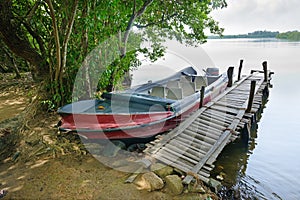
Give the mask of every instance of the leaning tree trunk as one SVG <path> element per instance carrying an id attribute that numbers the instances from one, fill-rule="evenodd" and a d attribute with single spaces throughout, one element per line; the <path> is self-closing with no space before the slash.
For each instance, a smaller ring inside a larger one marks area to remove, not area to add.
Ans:
<path id="1" fill-rule="evenodd" d="M 31 45 L 27 40 L 22 38 L 26 38 L 22 32 L 17 30 L 17 28 L 12 23 L 14 19 L 11 8 L 12 6 L 12 0 L 0 0 L 0 34 L 1 38 L 7 46 L 13 53 L 22 58 L 28 61 L 33 67 L 32 72 L 34 79 L 39 81 L 44 80 L 48 77 L 49 71 L 49 66 L 45 58 L 42 57 Z"/>
<path id="2" fill-rule="evenodd" d="M 121 40 L 119 49 L 120 53 L 120 59 L 122 59 L 126 56 L 128 39 L 133 26 L 136 19 L 140 17 L 145 12 L 147 8 L 154 0 L 146 0 L 142 6 L 137 10 L 136 0 L 134 0 L 134 4 L 133 6 L 132 13 L 128 22 L 127 25 L 126 29 L 123 36 L 120 35 L 120 40 Z M 108 85 L 106 86 L 106 90 L 109 91 L 109 92 L 114 90 L 114 86 L 116 75 L 120 69 L 120 65 L 114 65 L 112 71 L 110 75 L 110 81 Z M 124 75 L 123 73 L 124 77 L 129 71 L 124 71 Z"/>

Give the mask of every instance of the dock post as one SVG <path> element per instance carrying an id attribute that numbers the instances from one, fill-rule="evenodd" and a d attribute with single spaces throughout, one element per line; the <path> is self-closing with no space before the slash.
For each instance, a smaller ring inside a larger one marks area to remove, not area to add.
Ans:
<path id="1" fill-rule="evenodd" d="M 243 59 L 241 59 L 240 62 L 238 74 L 238 81 L 240 81 L 241 77 L 241 73 L 243 65 Z"/>
<path id="2" fill-rule="evenodd" d="M 267 82 L 268 82 L 268 72 L 267 65 L 267 61 L 265 61 L 261 64 L 263 65 L 264 77 L 264 81 Z"/>
<path id="3" fill-rule="evenodd" d="M 255 93 L 256 82 L 254 79 L 252 82 L 251 80 L 251 85 L 249 97 L 248 104 L 246 111 L 247 113 L 251 112 L 252 107 Z"/>
<path id="4" fill-rule="evenodd" d="M 233 75 L 234 67 L 229 67 L 227 71 L 228 80 L 228 84 L 227 87 L 231 87 L 233 83 Z"/>
<path id="5" fill-rule="evenodd" d="M 205 86 L 202 86 L 200 92 L 200 100 L 199 109 L 202 108 L 203 104 L 205 90 Z"/>

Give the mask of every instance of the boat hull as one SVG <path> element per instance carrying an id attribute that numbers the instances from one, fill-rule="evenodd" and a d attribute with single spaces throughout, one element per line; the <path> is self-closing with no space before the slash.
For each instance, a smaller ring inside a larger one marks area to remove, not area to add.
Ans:
<path id="1" fill-rule="evenodd" d="M 150 138 L 156 135 L 173 129 L 185 119 L 193 112 L 199 109 L 199 102 L 193 102 L 191 106 L 184 112 L 177 116 L 172 115 L 172 112 L 168 112 L 156 114 L 147 113 L 148 117 L 144 114 L 128 115 L 97 115 L 75 114 L 70 114 L 62 117 L 62 125 L 59 127 L 60 131 L 69 132 L 75 132 L 82 137 L 86 139 L 98 139 L 105 140 L 103 139 L 116 140 L 126 140 L 134 138 L 137 140 L 142 139 Z M 204 105 L 209 102 L 213 97 L 209 95 L 204 98 Z M 106 122 L 110 122 L 108 124 L 102 125 Z M 217 93 L 219 94 L 222 90 Z"/>
<path id="2" fill-rule="evenodd" d="M 197 92 L 181 100 L 174 101 L 169 104 L 169 100 L 163 99 L 150 99 L 146 96 L 133 97 L 138 99 L 135 105 L 139 106 L 147 104 L 146 112 L 127 112 L 119 113 L 121 112 L 101 113 L 95 111 L 94 107 L 97 108 L 97 102 L 90 107 L 96 112 L 92 113 L 83 112 L 82 108 L 86 107 L 90 104 L 85 104 L 85 106 L 79 106 L 75 110 L 72 106 L 71 112 L 63 112 L 63 108 L 59 113 L 62 117 L 61 122 L 60 131 L 71 132 L 75 132 L 82 137 L 86 139 L 99 139 L 103 140 L 107 139 L 112 140 L 124 140 L 133 139 L 140 140 L 152 137 L 156 135 L 173 129 L 181 122 L 193 112 L 199 109 L 200 99 L 200 92 Z M 207 104 L 209 102 L 224 91 L 226 89 L 228 80 L 226 75 L 214 83 L 206 88 L 204 96 L 203 105 Z M 131 102 L 133 98 L 130 95 L 125 98 L 117 99 L 124 102 Z M 160 110 L 151 110 L 154 104 L 164 108 Z M 122 103 L 117 103 L 116 109 L 124 110 Z M 166 108 L 170 105 L 172 108 Z"/>

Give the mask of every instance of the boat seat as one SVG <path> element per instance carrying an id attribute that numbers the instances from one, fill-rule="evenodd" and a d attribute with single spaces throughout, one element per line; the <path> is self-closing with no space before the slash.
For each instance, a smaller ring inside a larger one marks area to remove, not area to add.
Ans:
<path id="1" fill-rule="evenodd" d="M 176 100 L 182 99 L 183 97 L 183 90 L 181 88 L 177 88 L 177 87 L 175 88 L 169 88 L 167 92 L 167 97 L 165 98 Z"/>
<path id="2" fill-rule="evenodd" d="M 203 76 L 197 76 L 194 78 L 195 86 L 196 91 L 200 91 L 202 86 L 206 86 L 205 87 L 209 84 L 208 83 L 207 77 Z"/>
<path id="3" fill-rule="evenodd" d="M 196 91 L 196 87 L 194 82 L 186 81 L 182 81 L 180 82 L 183 93 L 183 97 L 186 97 L 191 95 L 195 93 Z"/>
<path id="4" fill-rule="evenodd" d="M 170 80 L 172 81 L 168 81 L 166 87 L 169 88 L 180 88 L 180 82 L 176 80 Z"/>
<path id="5" fill-rule="evenodd" d="M 151 96 L 155 96 L 163 98 L 167 97 L 166 96 L 166 88 L 162 86 L 157 86 L 153 87 L 150 94 Z"/>
<path id="6" fill-rule="evenodd" d="M 180 82 L 186 82 L 184 81 L 192 82 L 192 77 L 190 76 L 181 76 L 180 78 Z"/>

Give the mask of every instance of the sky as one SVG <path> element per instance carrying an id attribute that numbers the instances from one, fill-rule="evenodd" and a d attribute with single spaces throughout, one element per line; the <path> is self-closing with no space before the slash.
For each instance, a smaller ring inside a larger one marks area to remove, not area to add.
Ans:
<path id="1" fill-rule="evenodd" d="M 243 34 L 259 30 L 277 31 L 282 32 L 297 30 L 300 31 L 300 0 L 226 0 L 227 4 L 228 4 L 227 8 L 219 9 L 212 12 L 211 14 L 214 19 L 219 22 L 220 26 L 221 27 L 225 28 L 224 35 L 233 34 Z"/>

